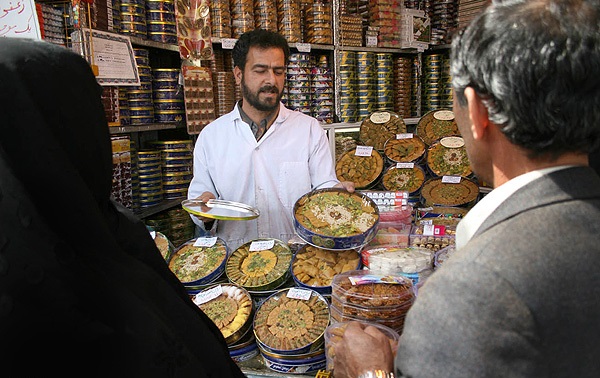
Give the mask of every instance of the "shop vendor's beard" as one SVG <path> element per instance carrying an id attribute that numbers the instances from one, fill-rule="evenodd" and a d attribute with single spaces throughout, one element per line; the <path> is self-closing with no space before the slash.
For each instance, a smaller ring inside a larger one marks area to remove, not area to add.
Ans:
<path id="1" fill-rule="evenodd" d="M 277 87 L 273 86 L 264 86 L 260 88 L 257 92 L 253 92 L 246 86 L 244 81 L 242 80 L 241 88 L 244 101 L 246 101 L 256 109 L 260 111 L 268 112 L 273 111 L 279 107 L 279 104 L 283 95 L 283 91 L 280 92 Z M 271 101 L 265 101 L 260 99 L 259 96 L 261 92 L 270 93 L 276 93 L 277 95 L 276 99 L 271 104 Z"/>

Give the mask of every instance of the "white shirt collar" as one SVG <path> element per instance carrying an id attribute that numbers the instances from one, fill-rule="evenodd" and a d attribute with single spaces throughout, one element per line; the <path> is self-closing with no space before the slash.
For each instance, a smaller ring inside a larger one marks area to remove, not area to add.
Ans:
<path id="1" fill-rule="evenodd" d="M 493 190 L 477 203 L 458 224 L 456 235 L 456 249 L 462 248 L 473 236 L 486 219 L 509 197 L 519 189 L 529 183 L 539 178 L 552 172 L 571 167 L 572 166 L 556 166 L 526 173 L 518 176 L 498 187 Z"/>

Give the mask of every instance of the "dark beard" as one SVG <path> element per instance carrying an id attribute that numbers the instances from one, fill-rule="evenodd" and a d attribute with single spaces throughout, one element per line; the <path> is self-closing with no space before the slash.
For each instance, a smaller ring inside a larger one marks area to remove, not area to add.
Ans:
<path id="1" fill-rule="evenodd" d="M 256 109 L 260 111 L 266 112 L 270 112 L 276 110 L 279 106 L 279 104 L 283 95 L 283 90 L 280 94 L 275 86 L 265 86 L 260 88 L 257 93 L 252 93 L 246 85 L 242 77 L 241 87 L 243 99 L 246 101 Z M 278 94 L 276 101 L 272 104 L 263 102 L 258 97 L 261 92 L 264 92 L 268 93 L 273 92 Z"/>

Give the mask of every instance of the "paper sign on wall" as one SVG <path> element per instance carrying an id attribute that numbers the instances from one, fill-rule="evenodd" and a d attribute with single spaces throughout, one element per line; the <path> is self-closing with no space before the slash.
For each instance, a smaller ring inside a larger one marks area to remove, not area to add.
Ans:
<path id="1" fill-rule="evenodd" d="M 6 1 L 4 0 L 0 2 L 0 37 L 28 38 L 41 40 L 41 34 L 35 6 L 34 0 L 12 0 Z"/>

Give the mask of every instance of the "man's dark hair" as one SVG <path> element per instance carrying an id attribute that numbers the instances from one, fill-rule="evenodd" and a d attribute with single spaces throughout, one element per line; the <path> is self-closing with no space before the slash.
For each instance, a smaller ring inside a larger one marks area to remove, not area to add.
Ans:
<path id="1" fill-rule="evenodd" d="M 278 33 L 262 29 L 255 29 L 255 30 L 242 34 L 234 46 L 232 54 L 234 65 L 243 70 L 245 66 L 248 52 L 251 47 L 257 47 L 262 49 L 273 48 L 279 48 L 283 50 L 285 58 L 285 64 L 287 65 L 290 53 L 289 47 L 288 43 L 284 37 Z"/>
<path id="2" fill-rule="evenodd" d="M 532 157 L 541 155 L 556 156 L 566 152 L 580 151 L 586 153 L 600 147 L 600 0 L 506 0 L 495 2 L 453 39 L 451 73 L 455 95 L 459 105 L 465 106 L 464 88 L 472 87 L 483 100 L 491 121 L 498 125 L 511 142 L 528 150 Z"/>

